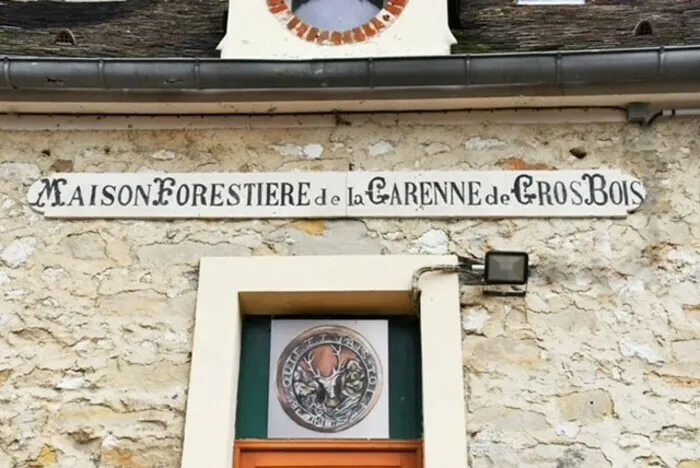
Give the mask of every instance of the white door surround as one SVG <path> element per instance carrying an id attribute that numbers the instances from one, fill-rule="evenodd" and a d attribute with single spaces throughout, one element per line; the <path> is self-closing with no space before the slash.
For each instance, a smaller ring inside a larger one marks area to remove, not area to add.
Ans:
<path id="1" fill-rule="evenodd" d="M 411 289 L 413 272 L 422 267 L 457 263 L 457 256 L 380 255 L 376 256 L 280 256 L 203 258 L 200 264 L 192 358 L 181 468 L 232 468 L 241 336 L 241 318 L 243 314 L 326 313 L 369 313 L 382 315 L 403 314 L 412 310 Z M 463 381 L 459 286 L 457 273 L 430 272 L 420 278 L 420 295 L 424 450 L 424 468 L 467 467 L 467 444 Z"/>

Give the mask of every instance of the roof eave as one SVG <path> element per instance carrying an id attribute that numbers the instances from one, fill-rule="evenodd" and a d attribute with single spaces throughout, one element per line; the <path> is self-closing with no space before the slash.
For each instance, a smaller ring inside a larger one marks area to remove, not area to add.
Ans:
<path id="1" fill-rule="evenodd" d="M 132 59 L 4 57 L 0 79 L 0 99 L 6 112 L 8 103 L 13 103 L 16 109 L 39 103 L 80 103 L 127 104 L 170 103 L 183 110 L 195 104 L 230 104 L 231 113 L 246 108 L 245 104 L 316 102 L 332 110 L 334 103 L 352 102 L 377 103 L 389 100 L 397 105 L 446 100 L 465 102 L 484 100 L 506 103 L 510 100 L 525 105 L 530 101 L 575 102 L 577 98 L 608 96 L 630 103 L 640 96 L 686 96 L 700 93 L 700 46 L 461 55 L 426 57 L 369 58 L 301 61 L 258 61 L 203 59 Z"/>

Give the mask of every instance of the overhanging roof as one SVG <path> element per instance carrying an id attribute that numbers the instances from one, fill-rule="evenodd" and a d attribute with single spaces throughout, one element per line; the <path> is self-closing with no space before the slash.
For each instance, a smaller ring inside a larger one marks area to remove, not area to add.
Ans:
<path id="1" fill-rule="evenodd" d="M 382 109 L 387 103 L 415 110 L 430 108 L 430 102 L 444 102 L 465 107 L 537 107 L 540 102 L 545 106 L 580 105 L 620 105 L 646 97 L 653 102 L 656 96 L 685 103 L 700 92 L 700 46 L 683 47 L 463 55 L 436 57 L 357 59 L 299 61 L 247 61 L 204 59 L 133 59 L 4 57 L 0 79 L 0 112 L 28 112 L 48 106 L 54 108 L 80 103 L 85 112 L 101 108 L 106 112 L 159 105 L 166 108 L 166 113 L 191 113 L 208 104 L 213 113 L 241 112 L 257 107 L 262 112 L 275 112 L 304 103 L 318 103 L 323 110 L 344 110 L 351 103 Z"/>

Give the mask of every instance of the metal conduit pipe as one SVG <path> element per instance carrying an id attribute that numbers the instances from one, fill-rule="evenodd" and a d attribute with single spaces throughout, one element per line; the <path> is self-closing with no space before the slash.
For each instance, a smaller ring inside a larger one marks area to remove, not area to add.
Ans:
<path id="1" fill-rule="evenodd" d="M 644 122 L 644 126 L 651 126 L 658 118 L 665 117 L 671 118 L 678 117 L 687 117 L 700 116 L 700 109 L 696 108 L 688 108 L 686 109 L 666 109 L 658 111 L 649 118 Z"/>
<path id="2" fill-rule="evenodd" d="M 694 108 L 696 109 L 670 109 L 662 111 L 662 115 L 666 117 L 685 116 L 700 116 L 700 109 Z"/>

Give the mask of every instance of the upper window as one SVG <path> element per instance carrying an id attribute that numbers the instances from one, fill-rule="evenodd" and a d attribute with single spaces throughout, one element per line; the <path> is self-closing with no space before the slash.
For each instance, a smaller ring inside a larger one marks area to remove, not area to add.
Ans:
<path id="1" fill-rule="evenodd" d="M 419 320 L 411 317 L 370 318 L 363 316 L 332 319 L 328 317 L 311 320 L 307 317 L 278 319 L 268 316 L 246 316 L 243 320 L 236 427 L 237 439 L 301 439 L 305 438 L 422 439 L 421 358 Z"/>
<path id="2" fill-rule="evenodd" d="M 634 35 L 639 36 L 649 36 L 654 35 L 654 31 L 652 26 L 650 22 L 646 20 L 641 20 L 636 26 L 634 30 Z"/>
<path id="3" fill-rule="evenodd" d="M 301 38 L 320 45 L 338 45 L 364 42 L 376 36 L 391 25 L 401 15 L 409 0 L 267 0 L 269 11 L 275 15 L 286 27 L 291 32 Z"/>
<path id="4" fill-rule="evenodd" d="M 384 7 L 384 0 L 285 0 L 288 6 L 297 18 L 313 27 L 331 31 L 346 31 L 359 27 L 371 21 Z"/>

